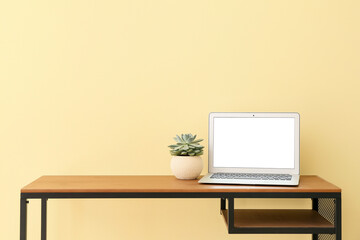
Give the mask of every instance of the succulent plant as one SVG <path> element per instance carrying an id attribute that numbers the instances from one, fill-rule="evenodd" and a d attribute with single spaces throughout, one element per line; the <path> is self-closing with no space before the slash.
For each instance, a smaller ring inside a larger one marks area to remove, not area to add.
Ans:
<path id="1" fill-rule="evenodd" d="M 198 143 L 204 140 L 203 139 L 199 139 L 195 140 L 196 139 L 196 135 L 188 134 L 181 134 L 181 137 L 177 135 L 174 139 L 176 141 L 176 145 L 170 145 L 167 147 L 171 148 L 170 153 L 174 156 L 199 156 L 203 154 L 203 148 L 205 148 Z"/>

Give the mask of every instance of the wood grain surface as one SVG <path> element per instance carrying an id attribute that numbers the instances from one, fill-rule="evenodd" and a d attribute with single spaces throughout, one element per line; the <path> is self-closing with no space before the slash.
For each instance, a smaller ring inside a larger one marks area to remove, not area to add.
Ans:
<path id="1" fill-rule="evenodd" d="M 203 184 L 198 183 L 198 180 L 179 180 L 172 176 L 154 176 L 156 175 L 142 176 L 133 175 L 131 176 L 43 176 L 21 189 L 21 193 L 47 193 L 51 192 L 64 193 L 71 193 L 75 192 L 82 193 L 87 192 L 91 193 L 98 192 L 203 192 L 279 192 L 341 192 L 341 189 L 317 176 L 301 176 L 299 186 L 295 187 L 277 186 L 262 186 L 240 185 L 225 185 Z"/>
<path id="2" fill-rule="evenodd" d="M 329 222 L 324 218 L 317 212 L 313 210 L 307 209 L 298 210 L 282 209 L 272 210 L 274 209 L 234 209 L 234 226 L 238 228 L 251 227 L 278 228 L 278 227 L 287 228 L 334 228 L 333 224 Z M 222 214 L 224 218 L 227 225 L 227 210 L 222 210 Z"/>

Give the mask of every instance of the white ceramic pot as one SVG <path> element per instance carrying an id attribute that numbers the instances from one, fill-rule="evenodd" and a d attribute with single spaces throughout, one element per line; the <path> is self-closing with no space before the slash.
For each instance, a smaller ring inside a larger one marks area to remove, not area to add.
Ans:
<path id="1" fill-rule="evenodd" d="M 200 175 L 203 168 L 203 162 L 201 157 L 199 156 L 173 156 L 171 160 L 171 169 L 176 178 L 181 179 L 196 179 Z"/>

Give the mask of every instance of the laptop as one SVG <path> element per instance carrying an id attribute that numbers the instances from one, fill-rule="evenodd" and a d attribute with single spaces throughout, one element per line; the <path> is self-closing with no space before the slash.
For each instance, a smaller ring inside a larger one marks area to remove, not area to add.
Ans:
<path id="1" fill-rule="evenodd" d="M 295 186 L 299 184 L 299 150 L 300 138 L 299 140 L 300 117 L 298 113 L 232 113 L 214 112 L 209 114 L 209 148 L 208 146 L 209 160 L 208 167 L 209 173 L 198 181 L 199 183 L 220 184 L 270 185 L 286 185 Z"/>

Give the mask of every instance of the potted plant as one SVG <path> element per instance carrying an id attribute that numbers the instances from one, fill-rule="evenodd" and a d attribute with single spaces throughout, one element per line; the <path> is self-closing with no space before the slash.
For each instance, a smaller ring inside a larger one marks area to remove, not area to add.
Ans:
<path id="1" fill-rule="evenodd" d="M 201 157 L 200 157 L 203 153 L 203 148 L 205 148 L 198 143 L 204 140 L 200 139 L 195 140 L 197 135 L 187 134 L 181 134 L 181 137 L 177 135 L 174 139 L 176 141 L 176 145 L 169 145 L 171 155 L 173 156 L 171 160 L 171 168 L 174 175 L 179 179 L 196 179 L 200 174 L 203 168 L 203 163 Z"/>

